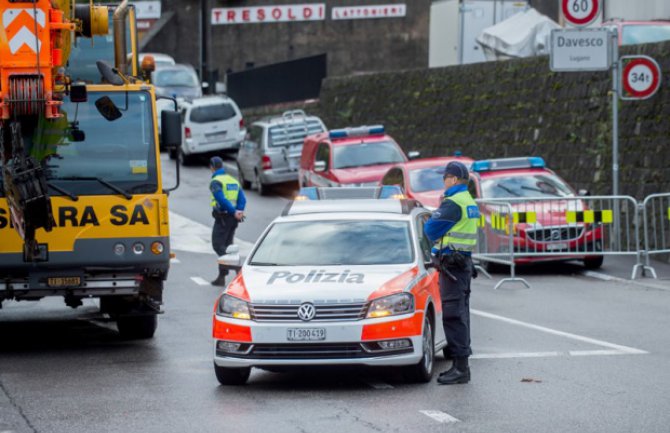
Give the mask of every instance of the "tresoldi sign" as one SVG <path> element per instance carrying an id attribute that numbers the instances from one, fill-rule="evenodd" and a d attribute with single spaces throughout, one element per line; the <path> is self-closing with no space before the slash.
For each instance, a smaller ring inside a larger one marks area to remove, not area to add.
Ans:
<path id="1" fill-rule="evenodd" d="M 550 69 L 555 72 L 574 71 L 605 71 L 611 67 L 612 59 L 610 44 L 611 38 L 608 29 L 559 29 L 551 31 Z"/>
<path id="2" fill-rule="evenodd" d="M 325 3 L 311 3 L 309 4 L 296 4 L 269 6 L 227 8 L 213 8 L 211 15 L 212 25 L 218 25 L 265 23 L 294 22 L 305 21 L 321 21 L 325 20 L 326 7 Z"/>

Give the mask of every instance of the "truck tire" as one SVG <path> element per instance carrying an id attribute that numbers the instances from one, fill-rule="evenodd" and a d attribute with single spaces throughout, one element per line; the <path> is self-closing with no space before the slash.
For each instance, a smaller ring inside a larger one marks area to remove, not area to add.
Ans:
<path id="1" fill-rule="evenodd" d="M 233 368 L 221 367 L 214 364 L 215 375 L 217 379 L 221 385 L 230 385 L 237 386 L 246 384 L 247 381 L 250 375 L 251 369 L 250 367 L 242 368 Z"/>
<path id="2" fill-rule="evenodd" d="M 430 382 L 433 376 L 435 352 L 433 333 L 433 327 L 427 313 L 424 319 L 424 327 L 422 341 L 423 351 L 423 355 L 419 363 L 405 367 L 403 372 L 406 380 L 415 383 L 423 383 Z"/>
<path id="3" fill-rule="evenodd" d="M 121 337 L 128 340 L 147 339 L 153 338 L 154 335 L 157 328 L 157 314 L 146 314 L 148 315 L 126 316 L 119 316 L 117 319 L 117 327 Z"/>

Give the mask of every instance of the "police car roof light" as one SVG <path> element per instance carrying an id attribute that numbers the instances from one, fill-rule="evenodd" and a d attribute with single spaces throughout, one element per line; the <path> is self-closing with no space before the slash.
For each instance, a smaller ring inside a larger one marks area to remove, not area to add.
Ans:
<path id="1" fill-rule="evenodd" d="M 297 196 L 296 196 L 295 200 L 318 200 L 319 198 L 317 187 L 302 187 L 299 191 Z"/>
<path id="2" fill-rule="evenodd" d="M 380 189 L 378 198 L 383 199 L 401 199 L 405 198 L 402 189 L 397 185 L 383 185 Z"/>
<path id="3" fill-rule="evenodd" d="M 332 130 L 329 133 L 329 137 L 332 139 L 352 137 L 358 137 L 374 135 L 379 135 L 384 134 L 385 130 L 384 125 L 374 125 L 372 126 L 363 126 L 352 128 L 348 128 Z"/>
<path id="4" fill-rule="evenodd" d="M 518 158 L 511 158 L 488 160 L 482 160 L 473 162 L 470 169 L 475 172 L 502 170 L 528 168 L 543 168 L 546 166 L 542 157 L 520 157 Z"/>
<path id="5" fill-rule="evenodd" d="M 363 187 L 349 188 L 333 187 L 329 188 L 323 187 L 304 187 L 300 189 L 294 200 L 298 201 L 313 200 L 321 200 L 364 199 L 402 199 L 406 198 L 403 193 L 402 189 L 396 185 L 387 185 L 379 187 Z"/>

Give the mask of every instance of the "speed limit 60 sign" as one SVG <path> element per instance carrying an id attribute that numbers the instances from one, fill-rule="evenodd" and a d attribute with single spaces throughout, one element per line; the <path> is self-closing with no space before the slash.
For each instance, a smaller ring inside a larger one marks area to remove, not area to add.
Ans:
<path id="1" fill-rule="evenodd" d="M 646 56 L 622 56 L 620 62 L 620 67 L 621 75 L 620 98 L 626 100 L 647 99 L 656 93 L 660 87 L 661 81 L 661 70 L 659 65 L 653 58 Z"/>
<path id="2" fill-rule="evenodd" d="M 579 27 L 586 26 L 592 23 L 599 16 L 602 5 L 602 0 L 561 0 L 561 9 L 563 16 L 567 22 L 574 26 Z"/>

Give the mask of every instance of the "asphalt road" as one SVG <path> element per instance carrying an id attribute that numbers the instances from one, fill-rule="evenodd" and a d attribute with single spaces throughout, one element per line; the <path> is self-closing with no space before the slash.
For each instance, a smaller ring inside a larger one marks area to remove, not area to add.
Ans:
<path id="1" fill-rule="evenodd" d="M 393 369 L 304 369 L 286 374 L 254 370 L 246 387 L 220 387 L 212 370 L 211 311 L 220 289 L 206 284 L 215 275 L 215 256 L 208 248 L 209 224 L 207 180 L 210 174 L 204 165 L 182 170 L 182 187 L 171 195 L 173 248 L 177 254 L 168 279 L 164 310 L 155 339 L 131 343 L 118 338 L 114 324 L 90 320 L 96 304 L 89 301 L 81 311 L 66 308 L 59 298 L 35 303 L 6 303 L 0 313 L 0 432 L 162 432 L 446 432 L 627 432 L 667 433 L 669 421 L 670 360 L 670 267 L 657 265 L 660 280 L 641 279 L 626 281 L 632 262 L 607 259 L 601 272 L 585 274 L 580 264 L 537 267 L 519 271 L 532 288 L 512 284 L 496 291 L 492 288 L 502 275 L 474 280 L 472 300 L 473 380 L 469 385 L 406 384 Z M 236 234 L 244 252 L 286 203 L 297 186 L 283 185 L 270 198 L 248 192 L 248 218 Z M 168 186 L 174 167 L 164 158 Z M 439 357 L 438 372 L 449 366 Z"/>

